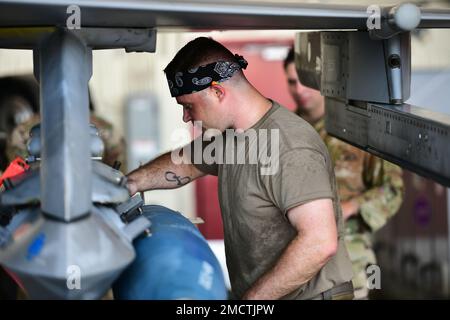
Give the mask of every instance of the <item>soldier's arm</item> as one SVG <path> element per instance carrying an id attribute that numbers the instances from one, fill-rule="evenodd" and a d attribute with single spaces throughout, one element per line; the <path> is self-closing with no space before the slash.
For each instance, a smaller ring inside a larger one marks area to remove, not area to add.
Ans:
<path id="1" fill-rule="evenodd" d="M 369 227 L 374 231 L 379 229 L 397 212 L 401 205 L 403 198 L 404 187 L 401 168 L 387 161 L 375 157 L 375 162 L 372 162 L 364 169 L 373 175 L 372 178 L 374 185 L 359 196 L 352 200 L 358 204 L 359 213 Z M 375 166 L 381 166 L 378 168 Z"/>
<path id="2" fill-rule="evenodd" d="M 128 180 L 127 185 L 130 195 L 133 195 L 137 192 L 159 189 L 173 189 L 183 186 L 196 179 L 205 175 L 205 174 L 188 161 L 183 161 L 183 163 L 177 164 L 172 161 L 171 151 L 151 161 L 143 166 L 133 171 L 127 175 Z"/>

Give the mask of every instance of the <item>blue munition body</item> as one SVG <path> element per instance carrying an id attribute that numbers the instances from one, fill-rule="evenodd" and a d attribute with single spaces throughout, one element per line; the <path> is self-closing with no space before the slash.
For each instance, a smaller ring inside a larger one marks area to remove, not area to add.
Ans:
<path id="1" fill-rule="evenodd" d="M 151 236 L 138 238 L 133 242 L 136 252 L 136 258 L 114 284 L 113 289 L 115 299 L 199 299 L 203 300 L 218 299 L 227 299 L 227 292 L 222 272 L 218 261 L 204 238 L 196 227 L 187 219 L 179 213 L 161 206 L 151 205 L 143 207 L 143 213 L 151 222 Z"/>

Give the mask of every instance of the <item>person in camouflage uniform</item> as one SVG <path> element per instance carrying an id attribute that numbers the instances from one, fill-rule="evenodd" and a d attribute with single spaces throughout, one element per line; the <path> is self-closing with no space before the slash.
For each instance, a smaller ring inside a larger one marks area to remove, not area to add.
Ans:
<path id="1" fill-rule="evenodd" d="M 125 154 L 125 143 L 123 138 L 117 137 L 114 133 L 112 124 L 101 118 L 95 115 L 91 114 L 90 119 L 90 123 L 94 124 L 97 128 L 100 136 L 105 146 L 102 161 L 106 164 L 112 166 L 115 161 L 120 161 L 121 165 L 120 169 L 122 172 L 126 172 Z M 9 161 L 10 162 L 18 156 L 25 158 L 28 156 L 27 145 L 29 138 L 29 132 L 32 127 L 40 122 L 40 115 L 35 115 L 29 120 L 19 125 L 15 128 L 7 139 L 6 154 Z"/>
<path id="2" fill-rule="evenodd" d="M 319 91 L 303 86 L 298 78 L 294 62 L 294 52 L 291 48 L 284 62 L 284 67 L 288 81 L 289 91 L 297 106 L 296 113 L 310 123 L 318 132 L 327 146 L 335 168 L 335 174 L 344 218 L 346 222 L 346 230 L 345 240 L 352 264 L 354 276 L 353 283 L 355 290 L 355 299 L 367 299 L 369 291 L 367 283 L 368 277 L 366 269 L 369 265 L 376 264 L 376 258 L 373 248 L 373 234 L 383 226 L 400 208 L 403 198 L 404 187 L 401 168 L 342 141 L 327 134 L 324 123 L 325 106 L 323 97 Z"/>

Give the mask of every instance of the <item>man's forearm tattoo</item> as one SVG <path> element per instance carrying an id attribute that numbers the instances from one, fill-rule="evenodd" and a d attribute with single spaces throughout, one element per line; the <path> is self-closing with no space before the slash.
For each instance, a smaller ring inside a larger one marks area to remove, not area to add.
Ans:
<path id="1" fill-rule="evenodd" d="M 165 179 L 170 182 L 176 182 L 178 187 L 179 186 L 189 183 L 191 180 L 191 178 L 187 176 L 185 177 L 177 176 L 174 172 L 170 171 L 167 171 L 165 174 Z"/>

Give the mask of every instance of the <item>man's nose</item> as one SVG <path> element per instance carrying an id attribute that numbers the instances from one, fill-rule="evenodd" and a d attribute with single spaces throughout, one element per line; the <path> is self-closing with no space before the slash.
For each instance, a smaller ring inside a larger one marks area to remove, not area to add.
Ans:
<path id="1" fill-rule="evenodd" d="M 192 117 L 191 116 L 190 111 L 189 111 L 185 109 L 183 109 L 183 121 L 187 123 L 191 121 L 192 121 Z"/>
<path id="2" fill-rule="evenodd" d="M 306 87 L 303 85 L 302 84 L 300 81 L 297 81 L 296 85 L 296 89 L 298 93 L 300 93 L 304 92 L 307 87 Z"/>

